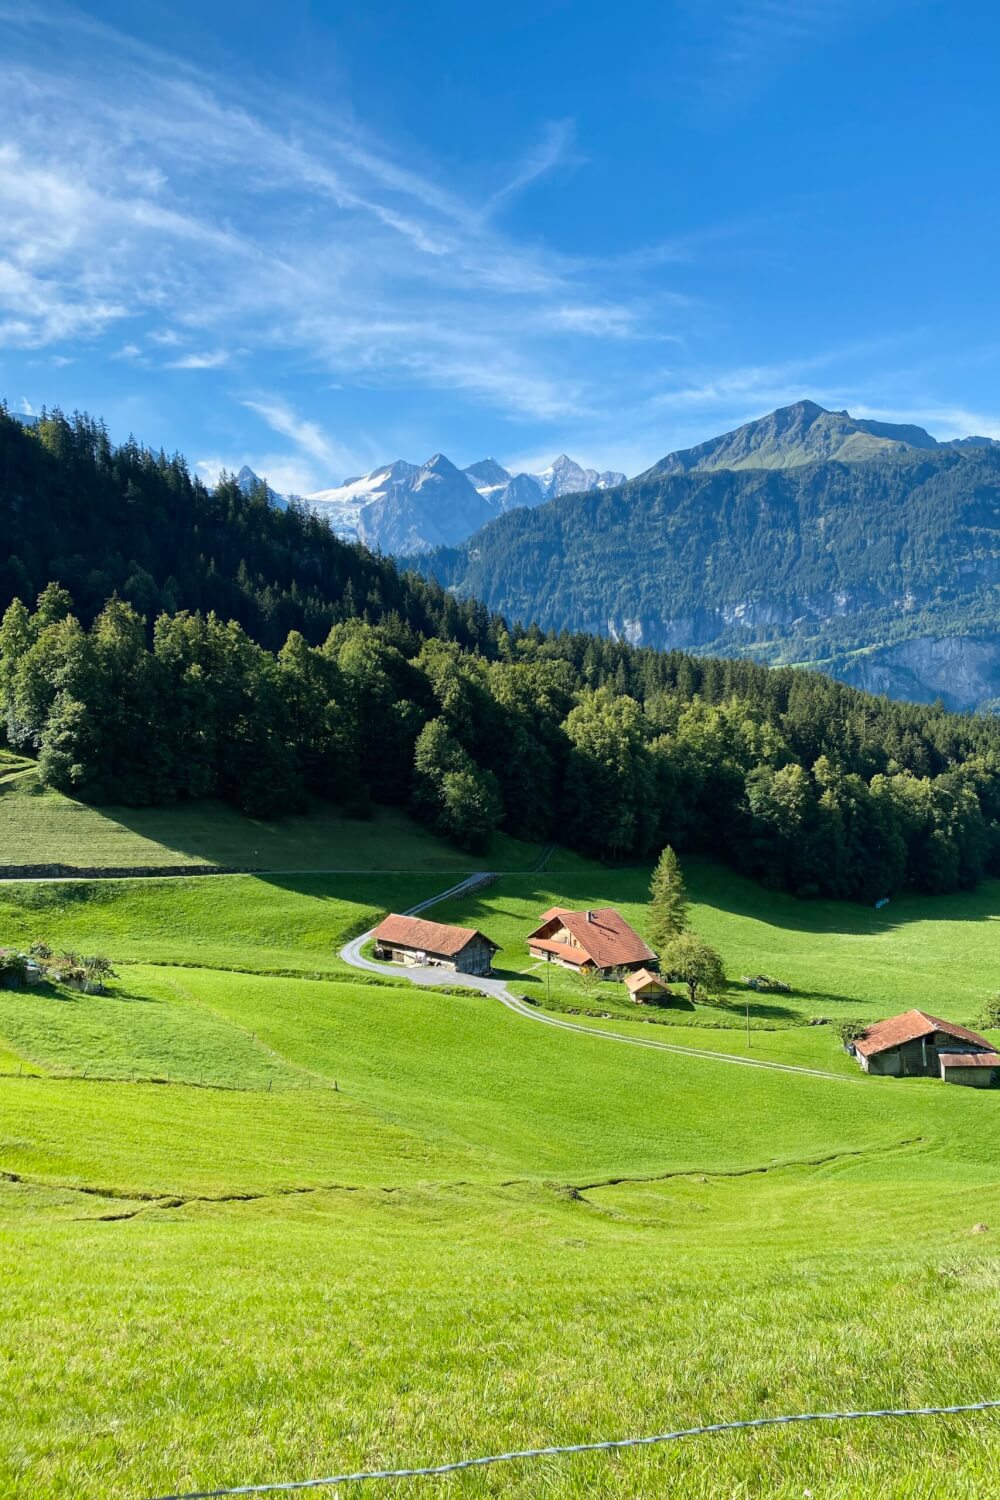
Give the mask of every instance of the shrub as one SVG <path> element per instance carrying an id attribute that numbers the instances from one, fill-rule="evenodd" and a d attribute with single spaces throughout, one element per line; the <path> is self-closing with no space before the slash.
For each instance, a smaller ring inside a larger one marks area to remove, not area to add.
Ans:
<path id="1" fill-rule="evenodd" d="M 0 988 L 18 988 L 26 984 L 27 970 L 27 960 L 21 955 L 10 953 L 0 953 Z"/>
<path id="2" fill-rule="evenodd" d="M 1000 994 L 994 994 L 985 1004 L 980 1016 L 978 1024 L 985 1029 L 1000 1029 Z"/>

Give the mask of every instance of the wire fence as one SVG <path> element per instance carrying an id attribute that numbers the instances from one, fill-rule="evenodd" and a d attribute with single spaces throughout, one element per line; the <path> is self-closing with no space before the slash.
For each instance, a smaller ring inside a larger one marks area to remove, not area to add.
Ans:
<path id="1" fill-rule="evenodd" d="M 220 1500 L 224 1497 L 295 1491 L 374 1481 L 438 1477 L 499 1464 L 584 1453 L 604 1452 L 645 1447 L 702 1436 L 813 1422 L 835 1422 L 893 1418 L 918 1418 L 980 1412 L 1000 1408 L 1000 1398 L 958 1405 L 817 1412 L 753 1418 L 674 1430 L 646 1436 L 517 1450 L 497 1454 L 468 1458 L 432 1466 L 347 1472 L 318 1478 L 272 1482 L 189 1492 L 179 1492 L 158 1496 L 155 1500 Z"/>

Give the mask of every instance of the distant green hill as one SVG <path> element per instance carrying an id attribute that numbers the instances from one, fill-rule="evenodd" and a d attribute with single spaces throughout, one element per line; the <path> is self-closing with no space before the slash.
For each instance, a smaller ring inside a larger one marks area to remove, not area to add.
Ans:
<path id="1" fill-rule="evenodd" d="M 535 620 L 544 628 L 589 630 L 643 645 L 815 665 L 869 691 L 967 709 L 1000 698 L 1000 631 L 996 626 L 1000 571 L 1000 445 L 986 438 L 939 444 L 921 429 L 864 421 L 802 402 L 704 445 L 666 458 L 637 479 L 608 491 L 561 497 L 535 509 L 509 512 L 460 547 L 434 554 L 419 565 L 464 598 L 473 596 L 512 619 Z"/>
<path id="2" fill-rule="evenodd" d="M 667 474 L 755 468 L 791 468 L 832 459 L 851 463 L 888 455 L 902 446 L 926 451 L 944 447 L 920 427 L 855 418 L 845 411 L 828 411 L 812 401 L 801 401 L 693 448 L 672 453 L 651 468 L 642 478 Z M 988 446 L 993 440 L 971 438 L 962 442 Z"/>

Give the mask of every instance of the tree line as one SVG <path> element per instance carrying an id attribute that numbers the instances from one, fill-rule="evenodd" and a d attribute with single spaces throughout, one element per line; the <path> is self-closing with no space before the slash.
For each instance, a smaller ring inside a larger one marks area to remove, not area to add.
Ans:
<path id="1" fill-rule="evenodd" d="M 434 831 L 473 851 L 483 851 L 498 827 L 522 839 L 557 841 L 606 860 L 643 857 L 665 845 L 713 853 L 758 880 L 803 893 L 873 901 L 907 886 L 934 893 L 974 886 L 986 873 L 1000 873 L 1000 752 L 993 723 L 874 701 L 808 674 L 788 673 L 784 692 L 775 693 L 774 673 L 756 667 L 739 688 L 701 663 L 650 655 L 634 664 L 633 692 L 603 658 L 606 643 L 503 632 L 492 655 L 418 633 L 398 622 L 373 625 L 357 617 L 333 626 L 319 647 L 294 630 L 277 653 L 255 643 L 239 623 L 197 613 L 161 614 L 151 625 L 125 600 L 112 599 L 87 628 L 64 587 L 50 583 L 33 609 L 15 599 L 0 623 L 0 715 L 10 748 L 36 755 L 42 782 L 85 801 L 147 806 L 216 795 L 259 817 L 303 809 L 311 797 L 329 798 L 363 818 L 374 802 L 407 807 Z"/>
<path id="2" fill-rule="evenodd" d="M 800 893 L 872 902 L 906 887 L 933 893 L 968 888 L 1000 868 L 1000 723 L 868 696 L 817 674 L 641 649 L 591 636 L 518 627 L 332 535 L 324 523 L 226 483 L 209 492 L 175 460 L 131 446 L 114 450 L 90 419 L 51 417 L 31 431 L 0 415 L 0 521 L 6 523 L 13 558 L 33 581 L 49 570 L 35 600 L 14 566 L 0 582 L 0 732 L 12 748 L 36 756 L 43 782 L 88 802 L 150 805 L 216 795 L 257 816 L 275 816 L 327 797 L 362 818 L 373 802 L 406 807 L 435 831 L 478 853 L 498 827 L 521 839 L 558 842 L 611 861 L 645 857 L 663 848 L 711 853 L 756 879 Z M 59 530 L 73 496 L 79 509 L 95 502 L 99 519 Z M 132 589 L 133 563 L 153 581 Z M 67 557 L 68 535 L 86 549 Z"/>

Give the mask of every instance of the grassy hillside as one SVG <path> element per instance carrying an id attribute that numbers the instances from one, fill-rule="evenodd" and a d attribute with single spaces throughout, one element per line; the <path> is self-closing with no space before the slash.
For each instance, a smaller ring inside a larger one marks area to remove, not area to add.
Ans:
<path id="1" fill-rule="evenodd" d="M 430 896 L 450 881 L 449 875 L 399 876 L 363 874 L 347 876 L 235 876 L 37 883 L 0 883 L 0 942 L 24 945 L 41 937 L 55 949 L 96 950 L 122 962 L 138 961 L 255 970 L 318 973 L 343 969 L 336 951 L 346 938 L 370 927 L 387 909 L 401 909 Z"/>
<path id="2" fill-rule="evenodd" d="M 371 819 L 360 822 L 343 817 L 333 805 L 318 803 L 306 814 L 269 822 L 247 817 L 224 803 L 211 801 L 160 808 L 97 808 L 39 786 L 30 762 L 0 761 L 0 867 L 60 864 L 90 869 L 205 865 L 272 870 L 467 870 L 479 862 L 436 838 L 397 809 L 376 808 Z M 498 833 L 484 861 L 493 868 L 513 870 L 531 868 L 541 852 L 541 846 L 522 843 Z"/>
<path id="3" fill-rule="evenodd" d="M 583 989 L 572 973 L 531 960 L 524 939 L 545 909 L 556 903 L 579 908 L 616 905 L 641 933 L 646 929 L 649 872 L 639 869 L 568 874 L 513 875 L 485 890 L 440 907 L 435 914 L 443 920 L 479 925 L 503 946 L 495 961 L 519 991 L 541 1002 L 547 996 L 561 1004 L 669 1020 L 676 1025 L 743 1027 L 747 1000 L 754 1027 L 786 1027 L 820 1016 L 831 1020 L 876 1019 L 916 1005 L 973 1024 L 1000 975 L 1000 926 L 996 921 L 1000 888 L 994 881 L 974 893 L 940 898 L 902 897 L 880 911 L 844 903 L 803 901 L 766 890 L 710 862 L 686 861 L 685 870 L 692 901 L 692 928 L 721 951 L 732 986 L 724 1004 L 688 1009 L 678 993 L 675 1005 L 654 1011 L 632 1005 L 621 985 L 610 981 L 592 991 Z M 792 986 L 792 994 L 756 994 L 740 984 L 741 975 L 771 974 Z"/>
<path id="4" fill-rule="evenodd" d="M 51 989 L 0 993 L 0 1362 L 10 1400 L 0 1404 L 0 1498 L 81 1493 L 108 1500 L 612 1436 L 787 1410 L 957 1402 L 1000 1391 L 998 1096 L 925 1083 L 860 1078 L 811 1014 L 883 1014 L 904 1002 L 930 1004 L 959 1019 L 974 1014 L 1000 957 L 989 894 L 868 911 L 779 900 L 708 865 L 690 867 L 694 924 L 723 949 L 731 973 L 770 970 L 796 986 L 781 1012 L 754 1015 L 754 1052 L 844 1070 L 843 1079 L 755 1070 L 535 1026 L 483 996 L 426 992 L 348 972 L 335 955 L 345 937 L 448 883 L 448 875 L 252 876 L 0 886 L 0 944 L 45 933 L 53 945 L 106 950 L 122 976 L 100 998 Z M 989 1492 L 1000 1461 L 1000 1428 L 992 1419 L 956 1418 L 923 1424 L 794 1429 L 480 1472 L 449 1483 L 455 1495 L 579 1497 L 590 1495 L 977 1496 Z M 520 943 L 534 916 L 550 902 L 619 904 L 642 926 L 645 871 L 600 872 L 580 865 L 561 875 L 518 874 L 433 914 L 476 921 L 506 944 L 501 959 L 525 992 L 541 990 Z M 678 1013 L 656 1038 L 739 1051 L 740 995 L 732 1009 Z M 580 995 L 567 976 L 552 1003 L 572 1006 Z M 426 1496 L 417 1483 L 400 1482 L 393 1495 Z"/>

